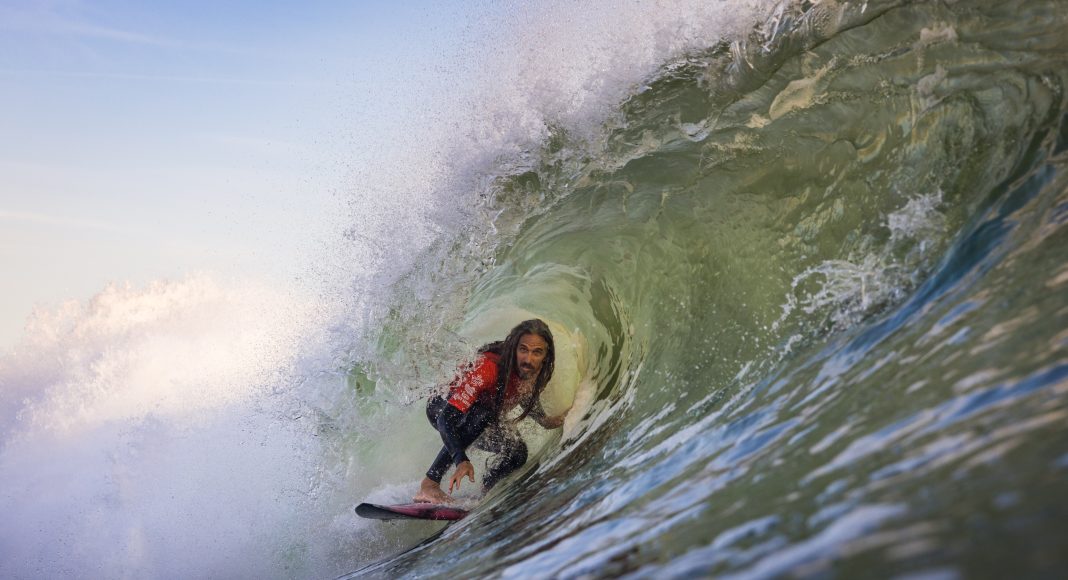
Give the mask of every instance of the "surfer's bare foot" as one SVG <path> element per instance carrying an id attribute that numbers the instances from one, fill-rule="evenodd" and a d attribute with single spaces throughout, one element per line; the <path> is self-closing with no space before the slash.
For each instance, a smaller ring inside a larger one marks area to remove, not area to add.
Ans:
<path id="1" fill-rule="evenodd" d="M 452 499 L 440 488 L 440 484 L 425 477 L 421 483 L 419 492 L 412 500 L 417 503 L 429 503 L 440 504 L 451 503 Z"/>

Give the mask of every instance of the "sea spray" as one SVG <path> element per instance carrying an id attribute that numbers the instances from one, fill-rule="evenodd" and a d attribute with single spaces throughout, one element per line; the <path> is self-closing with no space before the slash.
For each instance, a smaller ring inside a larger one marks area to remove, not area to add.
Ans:
<path id="1" fill-rule="evenodd" d="M 221 284 L 204 275 L 173 282 L 156 282 L 144 288 L 113 285 L 86 303 L 68 302 L 53 310 L 38 309 L 21 343 L 0 364 L 4 441 L 0 461 L 5 521 L 0 541 L 9 557 L 0 566 L 5 577 L 26 577 L 41 569 L 77 577 L 168 577 L 245 574 L 272 575 L 278 568 L 280 547 L 289 543 L 278 523 L 306 526 L 300 505 L 307 503 L 308 475 L 315 473 L 316 442 L 302 422 L 293 420 L 296 407 L 291 391 L 301 351 L 313 337 L 314 310 L 290 295 L 253 284 Z"/>
<path id="2" fill-rule="evenodd" d="M 382 327 L 391 345 L 441 344 L 510 304 L 569 328 L 589 345 L 589 401 L 575 431 L 548 448 L 502 491 L 436 540 L 362 570 L 363 574 L 618 576 L 910 574 L 1054 573 L 1066 538 L 1054 514 L 1062 510 L 1065 397 L 1063 255 L 1065 85 L 1063 15 L 1055 3 L 917 5 L 888 2 L 778 3 L 766 21 L 741 39 L 716 42 L 664 62 L 587 135 L 550 124 L 543 140 L 517 154 L 507 147 L 471 186 L 482 198 L 503 204 L 487 217 L 498 244 L 467 246 L 461 236 L 416 260 L 416 270 L 434 274 L 400 283 L 394 308 Z M 431 280 L 446 307 L 421 313 L 407 295 Z M 467 256 L 480 256 L 478 269 L 463 269 Z M 402 348 L 383 351 L 393 360 L 406 360 Z"/>

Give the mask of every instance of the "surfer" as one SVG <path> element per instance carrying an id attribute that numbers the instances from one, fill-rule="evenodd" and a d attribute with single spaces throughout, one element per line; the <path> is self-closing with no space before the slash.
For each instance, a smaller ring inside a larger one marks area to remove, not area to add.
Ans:
<path id="1" fill-rule="evenodd" d="M 452 381 L 445 396 L 433 395 L 427 403 L 427 417 L 440 435 L 444 445 L 422 481 L 414 502 L 446 503 L 452 500 L 441 488 L 441 480 L 451 464 L 457 466 L 449 482 L 449 494 L 458 489 L 463 478 L 467 477 L 474 483 L 475 469 L 465 453 L 469 445 L 496 454 L 483 478 L 482 491 L 486 492 L 507 475 L 523 465 L 527 458 L 527 446 L 516 429 L 518 422 L 529 416 L 545 429 L 554 429 L 562 426 L 566 412 L 557 416 L 547 416 L 539 399 L 554 370 L 555 350 L 552 333 L 546 324 L 538 318 L 518 324 L 504 340 L 486 345 L 480 349 L 478 358 Z M 518 405 L 523 411 L 513 420 L 506 419 L 506 414 Z"/>

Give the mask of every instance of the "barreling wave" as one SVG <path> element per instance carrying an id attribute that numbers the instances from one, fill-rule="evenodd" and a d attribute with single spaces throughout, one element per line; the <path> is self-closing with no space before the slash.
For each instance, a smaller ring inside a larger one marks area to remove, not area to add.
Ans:
<path id="1" fill-rule="evenodd" d="M 357 569 L 356 576 L 597 577 L 957 577 L 1054 576 L 1066 568 L 1068 462 L 1068 102 L 1068 14 L 1059 2 L 1039 0 L 720 2 L 544 2 L 494 4 L 489 20 L 472 26 L 470 52 L 437 80 L 456 86 L 384 147 L 381 164 L 358 171 L 349 228 L 304 281 L 314 289 L 288 290 L 255 281 L 221 283 L 206 275 L 139 289 L 111 286 L 90 302 L 38 313 L 15 352 L 0 357 L 0 508 L 10 524 L 0 529 L 0 576 L 20 578 L 49 573 L 83 577 L 325 577 Z M 528 430 L 529 463 L 480 502 L 462 522 L 383 525 L 354 517 L 355 501 L 407 501 L 440 444 L 422 413 L 424 398 L 481 345 L 533 315 L 549 322 L 559 347 L 554 380 L 543 400 L 551 413 L 570 409 L 562 431 Z"/>
<path id="2" fill-rule="evenodd" d="M 1062 33 L 1068 16 L 1055 2 L 782 2 L 743 38 L 713 38 L 674 57 L 631 91 L 593 134 L 586 128 L 549 124 L 539 145 L 501 156 L 477 175 L 471 211 L 421 257 L 370 312 L 377 331 L 357 370 L 391 386 L 393 399 L 418 400 L 457 360 L 527 315 L 541 316 L 566 340 L 571 365 L 555 381 L 554 406 L 574 405 L 561 438 L 548 438 L 530 467 L 463 522 L 412 550 L 361 571 L 364 575 L 461 574 L 512 576 L 871 575 L 935 572 L 953 577 L 1015 572 L 1049 574 L 1065 565 L 1064 490 L 1068 464 L 1065 254 L 1068 47 Z"/>

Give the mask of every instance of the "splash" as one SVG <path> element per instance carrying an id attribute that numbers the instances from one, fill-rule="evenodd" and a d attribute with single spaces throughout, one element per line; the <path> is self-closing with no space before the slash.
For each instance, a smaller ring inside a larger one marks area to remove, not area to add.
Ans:
<path id="1" fill-rule="evenodd" d="M 290 540 L 279 532 L 278 521 L 302 526 L 296 506 L 305 501 L 316 447 L 313 437 L 292 416 L 296 407 L 288 395 L 301 351 L 313 339 L 314 311 L 292 296 L 254 284 L 220 284 L 205 275 L 174 282 L 156 282 L 143 289 L 114 284 L 84 304 L 71 301 L 52 310 L 38 309 L 16 351 L 0 361 L 3 443 L 0 465 L 5 521 L 0 540 L 9 556 L 0 567 L 5 577 L 25 577 L 42 568 L 82 577 L 159 577 L 273 573 L 279 564 L 279 546 Z"/>

